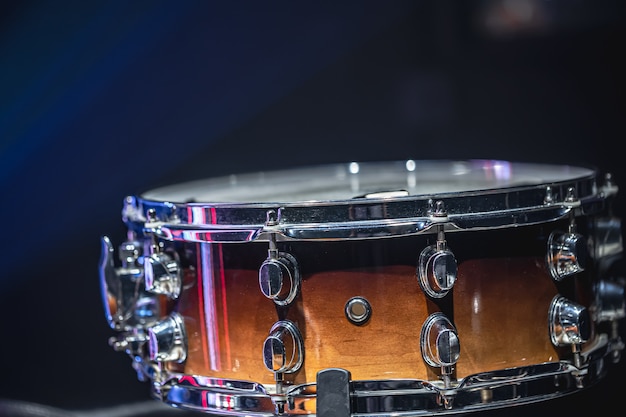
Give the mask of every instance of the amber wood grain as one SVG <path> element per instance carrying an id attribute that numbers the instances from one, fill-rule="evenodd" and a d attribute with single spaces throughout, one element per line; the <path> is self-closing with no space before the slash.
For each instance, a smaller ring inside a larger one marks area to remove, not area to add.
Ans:
<path id="1" fill-rule="evenodd" d="M 550 341 L 548 329 L 548 313 L 551 300 L 557 293 L 551 277 L 547 274 L 542 258 L 503 258 L 493 259 L 468 260 L 459 265 L 459 277 L 454 289 L 454 320 L 461 343 L 460 359 L 457 365 L 457 378 L 475 373 L 554 361 L 558 361 L 558 354 Z"/>
<path id="2" fill-rule="evenodd" d="M 408 266 L 390 266 L 378 268 L 324 272 L 304 276 L 301 294 L 289 310 L 286 318 L 295 322 L 303 335 L 305 360 L 302 369 L 294 375 L 286 375 L 287 379 L 295 383 L 314 382 L 318 371 L 330 367 L 340 367 L 349 369 L 354 379 L 427 378 L 428 374 L 419 349 L 419 336 L 422 324 L 428 314 L 425 298 L 415 278 L 415 268 Z M 188 358 L 182 369 L 185 373 L 230 379 L 242 379 L 265 383 L 274 383 L 273 375 L 264 367 L 262 359 L 262 347 L 271 327 L 279 318 L 272 301 L 262 296 L 259 289 L 257 272 L 248 270 L 227 270 L 223 280 L 199 279 L 199 285 L 213 285 L 215 319 L 205 330 L 201 324 L 206 321 L 206 301 L 199 298 L 204 292 L 198 288 L 186 290 L 181 304 L 189 341 Z M 355 296 L 365 297 L 372 306 L 373 313 L 369 321 L 361 326 L 348 321 L 344 313 L 346 301 Z"/>
<path id="3" fill-rule="evenodd" d="M 274 375 L 265 368 L 262 358 L 262 346 L 273 324 L 282 317 L 294 321 L 302 333 L 304 341 L 304 364 L 299 371 L 285 377 L 291 383 L 315 382 L 317 371 L 331 367 L 340 367 L 350 371 L 354 380 L 408 378 L 430 380 L 437 377 L 437 370 L 427 366 L 422 359 L 419 344 L 421 327 L 428 315 L 439 308 L 426 297 L 420 288 L 412 265 L 392 265 L 310 273 L 303 272 L 302 292 L 287 310 L 277 309 L 273 302 L 262 295 L 258 285 L 258 271 L 247 269 L 223 269 L 215 252 L 209 270 L 198 265 L 195 281 L 191 281 L 181 295 L 178 310 L 183 316 L 188 337 L 188 358 L 177 370 L 189 374 L 226 379 L 247 380 L 265 384 L 274 383 Z M 475 373 L 558 360 L 557 352 L 550 343 L 547 326 L 548 305 L 557 292 L 540 258 L 497 258 L 462 261 L 459 266 L 459 276 L 452 294 L 452 320 L 458 331 L 461 347 L 460 357 L 455 375 L 459 378 Z M 372 306 L 372 317 L 363 325 L 354 325 L 345 317 L 345 303 L 354 296 L 365 297 Z"/>
<path id="4" fill-rule="evenodd" d="M 350 371 L 353 379 L 382 379 L 407 378 L 428 379 L 427 368 L 421 356 L 419 342 L 421 327 L 429 313 L 426 299 L 417 282 L 414 267 L 397 265 L 384 267 L 319 273 L 308 276 L 303 285 L 302 298 L 303 317 L 305 322 L 306 368 L 307 380 L 314 380 L 317 371 L 329 367 L 340 367 Z M 346 319 L 344 312 L 346 302 L 353 296 L 365 297 L 372 306 L 372 315 L 369 321 L 363 325 L 354 325 Z"/>

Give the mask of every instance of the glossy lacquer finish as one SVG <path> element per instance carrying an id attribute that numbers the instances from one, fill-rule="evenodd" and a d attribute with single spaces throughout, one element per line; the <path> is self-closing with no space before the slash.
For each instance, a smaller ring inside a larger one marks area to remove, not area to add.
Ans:
<path id="1" fill-rule="evenodd" d="M 304 365 L 298 372 L 285 378 L 296 384 L 315 381 L 317 372 L 327 367 L 343 367 L 351 369 L 353 377 L 361 379 L 382 378 L 428 378 L 428 372 L 419 351 L 419 334 L 422 323 L 435 306 L 430 307 L 415 278 L 415 267 L 408 265 L 385 265 L 308 273 L 304 270 L 301 294 L 288 308 L 278 308 L 259 291 L 257 270 L 247 269 L 220 269 L 220 253 L 228 249 L 216 245 L 198 244 L 199 252 L 212 259 L 212 263 L 204 261 L 193 290 L 186 290 L 183 313 L 190 336 L 189 354 L 183 369 L 185 373 L 254 381 L 270 384 L 274 383 L 274 375 L 263 366 L 262 345 L 272 325 L 280 319 L 288 319 L 297 325 L 304 339 Z M 366 299 L 372 307 L 371 319 L 360 325 L 352 323 L 346 316 L 346 302 L 357 296 Z"/>
<path id="2" fill-rule="evenodd" d="M 547 316 L 551 302 L 558 291 L 546 271 L 542 258 L 517 258 L 467 260 L 460 265 L 460 278 L 455 286 L 454 301 L 454 321 L 462 341 L 460 358 L 457 367 L 458 376 L 463 377 L 475 373 L 555 361 L 560 359 L 555 347 L 551 344 L 547 326 Z"/>
<path id="3" fill-rule="evenodd" d="M 162 188 L 126 198 L 122 215 L 130 238 L 120 246 L 121 267 L 114 266 L 112 243 L 104 237 L 100 274 L 106 318 L 119 335 L 111 345 L 130 354 L 140 379 L 151 381 L 154 397 L 174 406 L 222 415 L 259 416 L 316 414 L 321 417 L 366 415 L 409 416 L 458 413 L 525 404 L 572 393 L 598 381 L 621 356 L 620 322 L 626 315 L 623 274 L 614 269 L 623 254 L 621 223 L 609 208 L 617 189 L 608 175 L 601 180 L 594 169 L 485 160 L 459 161 L 408 161 L 356 163 L 222 177 Z"/>
<path id="4" fill-rule="evenodd" d="M 339 251 L 342 257 L 341 265 L 364 263 L 363 267 L 326 270 L 317 263 L 322 256 L 301 256 L 302 289 L 299 295 L 288 308 L 278 307 L 259 290 L 257 270 L 232 262 L 245 255 L 246 259 L 262 258 L 264 252 L 220 244 L 195 244 L 198 261 L 196 267 L 197 279 L 189 283 L 180 302 L 189 337 L 188 357 L 182 368 L 183 373 L 274 384 L 274 375 L 263 366 L 262 347 L 272 325 L 279 320 L 288 319 L 296 324 L 304 339 L 304 364 L 300 370 L 285 378 L 291 384 L 315 382 L 317 372 L 326 368 L 337 367 L 350 369 L 353 379 L 437 379 L 439 370 L 426 365 L 422 357 L 419 338 L 422 325 L 430 314 L 443 311 L 456 326 L 461 348 L 460 358 L 456 367 L 456 377 L 461 378 L 476 373 L 559 360 L 559 353 L 549 340 L 547 317 L 551 301 L 558 292 L 541 257 L 508 255 L 495 258 L 461 259 L 453 294 L 444 301 L 430 300 L 418 285 L 415 266 L 408 264 L 374 264 L 377 257 L 382 262 L 403 259 L 417 259 L 418 245 L 426 245 L 426 239 L 405 239 L 404 246 L 394 242 L 362 242 L 357 246 L 343 243 L 327 244 L 319 242 L 314 244 L 331 264 Z M 355 324 L 346 317 L 346 304 L 354 297 L 365 298 L 371 307 L 371 317 L 363 324 Z M 461 253 L 468 242 L 457 238 L 456 251 Z M 295 244 L 291 246 L 293 252 L 310 250 L 311 246 L 300 247 Z M 384 252 L 404 252 L 403 256 L 395 255 L 385 259 Z M 517 232 L 518 236 L 538 232 L 532 229 Z M 499 233 L 503 236 L 515 237 L 510 233 Z"/>

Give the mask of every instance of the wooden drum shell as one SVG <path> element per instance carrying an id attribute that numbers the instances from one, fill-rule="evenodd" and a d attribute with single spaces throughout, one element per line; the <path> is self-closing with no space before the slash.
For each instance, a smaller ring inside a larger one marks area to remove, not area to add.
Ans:
<path id="1" fill-rule="evenodd" d="M 416 379 L 437 380 L 440 371 L 425 364 L 420 349 L 420 334 L 422 325 L 430 313 L 443 312 L 455 325 L 460 341 L 460 357 L 454 371 L 457 379 L 473 374 L 513 367 L 558 361 L 563 353 L 551 344 L 548 329 L 548 313 L 551 299 L 560 292 L 545 266 L 546 235 L 563 225 L 557 222 L 544 225 L 489 231 L 448 233 L 448 243 L 458 261 L 458 279 L 452 291 L 444 299 L 433 300 L 424 294 L 416 277 L 417 261 L 421 250 L 433 243 L 434 235 L 338 242 L 279 242 L 280 249 L 290 253 L 298 260 L 302 281 L 300 294 L 289 307 L 279 307 L 261 293 L 258 281 L 258 268 L 267 255 L 267 246 L 261 242 L 238 244 L 185 243 L 179 252 L 187 255 L 185 287 L 177 304 L 177 310 L 184 318 L 188 344 L 187 357 L 185 363 L 169 365 L 172 371 L 221 379 L 254 381 L 263 384 L 274 384 L 274 375 L 264 367 L 262 353 L 263 343 L 274 323 L 284 319 L 294 322 L 303 336 L 304 358 L 301 370 L 284 376 L 288 383 L 299 384 L 314 382 L 318 371 L 327 368 L 343 368 L 349 370 L 354 380 Z M 346 318 L 345 305 L 350 298 L 359 296 L 369 300 L 373 314 L 365 324 L 355 325 Z"/>

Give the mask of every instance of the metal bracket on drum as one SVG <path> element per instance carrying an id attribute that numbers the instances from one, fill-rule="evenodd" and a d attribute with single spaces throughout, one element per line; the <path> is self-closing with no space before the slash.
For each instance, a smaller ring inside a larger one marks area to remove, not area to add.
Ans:
<path id="1" fill-rule="evenodd" d="M 624 283 L 616 280 L 603 279 L 595 284 L 594 289 L 595 298 L 591 313 L 594 319 L 598 323 L 606 322 L 610 323 L 610 329 L 609 342 L 612 347 L 613 362 L 618 363 L 621 358 L 621 354 L 625 347 L 625 345 L 621 338 L 619 326 L 622 319 L 626 317 L 626 292 Z"/>
<path id="2" fill-rule="evenodd" d="M 460 353 L 460 347 L 459 338 L 455 327 L 443 313 L 438 312 L 430 315 L 423 324 L 420 335 L 420 351 L 425 362 L 430 366 L 435 367 L 439 367 L 441 371 L 441 377 L 445 389 L 451 388 L 452 384 L 451 377 L 453 373 L 453 368 L 459 359 Z M 449 404 L 448 400 L 445 404 Z"/>
<path id="3" fill-rule="evenodd" d="M 276 233 L 270 233 L 269 240 L 268 257 L 262 264 L 259 269 L 259 286 L 264 296 L 272 300 L 279 306 L 286 306 L 291 304 L 295 299 L 299 293 L 301 284 L 301 277 L 297 261 L 291 254 L 284 252 L 279 252 L 276 240 Z M 273 209 L 267 212 L 267 219 L 266 226 L 272 227 L 278 224 L 278 215 Z"/>
<path id="4" fill-rule="evenodd" d="M 269 335 L 265 340 L 263 346 L 263 361 L 266 368 L 274 374 L 276 394 L 272 396 L 272 400 L 275 406 L 277 414 L 282 414 L 287 402 L 287 398 L 284 392 L 284 375 L 287 373 L 294 373 L 300 369 L 304 361 L 304 344 L 302 335 L 295 324 L 288 320 L 280 320 L 274 324 L 270 330 Z"/>
<path id="5" fill-rule="evenodd" d="M 443 298 L 453 287 L 457 277 L 457 263 L 454 255 L 447 245 L 444 232 L 445 224 L 448 220 L 447 213 L 441 200 L 433 204 L 431 200 L 431 217 L 437 228 L 437 240 L 435 245 L 428 246 L 420 253 L 417 273 L 420 286 L 427 295 L 433 298 Z"/>
<path id="6" fill-rule="evenodd" d="M 99 266 L 101 293 L 107 322 L 115 330 L 121 331 L 130 329 L 138 325 L 144 325 L 147 317 L 151 318 L 152 314 L 137 314 L 136 308 L 139 300 L 146 295 L 143 286 L 143 273 L 138 261 L 141 257 L 142 248 L 131 233 L 128 240 L 119 247 L 119 258 L 122 264 L 120 268 L 115 266 L 114 257 L 115 250 L 111 241 L 107 236 L 101 237 L 101 257 Z"/>
<path id="7" fill-rule="evenodd" d="M 581 369 L 584 365 L 583 361 L 584 357 L 581 354 L 581 345 L 590 339 L 592 331 L 591 317 L 587 308 L 567 299 L 562 296 L 558 295 L 553 298 L 550 306 L 549 315 L 549 332 L 551 340 L 554 346 L 571 346 L 574 360 L 573 361 L 575 367 Z"/>
<path id="8" fill-rule="evenodd" d="M 150 246 L 151 253 L 144 257 L 144 273 L 146 290 L 155 294 L 162 294 L 171 299 L 177 299 L 180 294 L 182 287 L 182 282 L 181 269 L 175 257 L 165 252 L 162 248 L 154 235 L 152 235 L 153 242 Z M 148 216 L 150 221 L 156 221 L 154 211 L 149 211 Z"/>
<path id="9" fill-rule="evenodd" d="M 115 267 L 113 256 L 114 248 L 109 238 L 105 236 L 101 238 L 102 252 L 100 263 L 100 281 L 106 319 L 111 327 L 121 333 L 109 339 L 109 345 L 116 351 L 126 352 L 133 360 L 133 366 L 140 381 L 152 380 L 154 364 L 147 360 L 145 348 L 149 338 L 147 330 L 151 325 L 155 324 L 162 315 L 161 306 L 157 295 L 146 290 L 143 270 L 141 267 L 142 247 L 135 237 L 134 233 L 129 230 L 128 239 L 119 247 L 119 257 L 122 263 L 121 267 Z"/>
<path id="10" fill-rule="evenodd" d="M 585 270 L 588 256 L 587 242 L 583 236 L 577 232 L 577 227 L 574 211 L 569 211 L 569 224 L 567 232 L 555 231 L 551 233 L 548 239 L 548 246 L 546 260 L 550 274 L 555 281 L 561 281 L 570 276 L 575 275 Z M 575 189 L 570 187 L 564 203 L 573 207 L 580 205 L 580 201 L 577 199 Z"/>

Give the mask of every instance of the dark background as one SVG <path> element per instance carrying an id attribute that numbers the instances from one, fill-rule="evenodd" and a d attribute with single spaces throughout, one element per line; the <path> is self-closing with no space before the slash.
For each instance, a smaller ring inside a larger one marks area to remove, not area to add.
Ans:
<path id="1" fill-rule="evenodd" d="M 99 238 L 106 233 L 118 245 L 125 236 L 120 213 L 124 196 L 165 184 L 200 177 L 321 163 L 360 160 L 486 158 L 597 166 L 603 172 L 612 172 L 618 185 L 625 183 L 624 145 L 626 4 L 618 0 L 352 1 L 335 2 L 85 1 L 5 1 L 0 4 L 0 231 L 0 398 L 23 400 L 70 410 L 90 410 L 148 399 L 148 385 L 137 381 L 129 359 L 106 345 L 111 332 L 103 316 L 98 283 Z M 520 409 L 519 413 L 552 410 L 583 416 L 619 398 L 624 386 L 622 361 L 599 386 L 579 395 Z M 624 201 L 621 193 L 616 200 L 617 213 L 624 217 Z"/>

